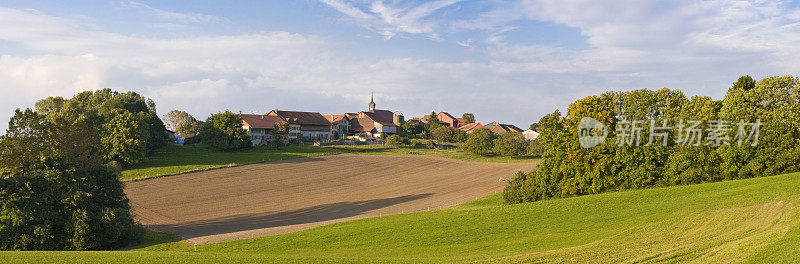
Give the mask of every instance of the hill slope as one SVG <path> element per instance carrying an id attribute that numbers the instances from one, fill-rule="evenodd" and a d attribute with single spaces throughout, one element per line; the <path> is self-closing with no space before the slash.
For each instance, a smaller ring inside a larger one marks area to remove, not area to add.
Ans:
<path id="1" fill-rule="evenodd" d="M 290 234 L 197 246 L 197 252 L 179 251 L 195 249 L 181 241 L 153 246 L 136 251 L 116 252 L 2 252 L 0 258 L 14 262 L 40 261 L 49 262 L 80 262 L 90 260 L 106 262 L 165 262 L 186 263 L 209 262 L 252 263 L 265 262 L 350 263 L 367 262 L 408 263 L 474 262 L 483 263 L 572 262 L 606 263 L 611 262 L 747 262 L 764 263 L 787 262 L 800 258 L 800 221 L 797 206 L 800 196 L 800 173 L 726 182 L 604 194 L 509 206 L 501 205 L 497 195 L 449 209 L 381 217 L 340 223 Z"/>

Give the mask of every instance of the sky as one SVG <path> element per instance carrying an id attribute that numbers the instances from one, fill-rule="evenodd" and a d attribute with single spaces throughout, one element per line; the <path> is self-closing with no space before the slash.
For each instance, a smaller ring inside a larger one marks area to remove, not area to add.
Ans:
<path id="1" fill-rule="evenodd" d="M 451 0 L 429 1 L 322 0 L 272 1 L 53 1 L 5 0 L 0 3 L 0 129 L 4 130 L 15 108 L 32 108 L 37 100 L 50 96 L 70 97 L 79 92 L 107 88 L 123 91 L 134 91 L 155 101 L 160 115 L 174 109 L 186 111 L 201 120 L 213 113 L 227 110 L 263 114 L 272 109 L 312 111 L 331 115 L 365 110 L 372 92 L 378 108 L 402 112 L 408 118 L 443 110 L 460 117 L 463 112 L 474 113 L 479 123 L 497 121 L 525 128 L 557 109 L 564 111 L 569 104 L 579 98 L 608 91 L 669 88 L 682 90 L 687 95 L 706 95 L 720 100 L 737 77 L 748 74 L 758 79 L 778 75 L 796 75 L 800 69 L 800 6 L 797 1 L 566 1 L 560 0 L 524 1 L 465 1 Z"/>

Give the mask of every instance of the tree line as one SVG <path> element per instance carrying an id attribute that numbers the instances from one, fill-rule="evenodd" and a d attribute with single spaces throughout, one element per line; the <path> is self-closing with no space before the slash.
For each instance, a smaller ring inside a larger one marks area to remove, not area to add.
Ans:
<path id="1" fill-rule="evenodd" d="M 800 84 L 797 78 L 791 76 L 766 78 L 757 82 L 749 76 L 742 76 L 731 86 L 723 100 L 715 100 L 706 96 L 687 96 L 678 90 L 663 89 L 657 90 L 644 89 L 624 92 L 609 92 L 580 99 L 570 104 L 564 116 L 558 110 L 543 117 L 537 124 L 539 140 L 545 148 L 540 165 L 533 172 L 517 174 L 508 184 L 503 193 L 506 203 L 518 203 L 620 190 L 700 183 L 765 176 L 797 171 L 800 167 L 800 116 Z M 661 144 L 665 134 L 645 129 L 639 132 L 642 138 L 658 138 L 658 144 L 617 144 L 620 139 L 623 127 L 630 126 L 629 120 L 651 120 L 652 124 L 673 124 L 667 132 L 666 145 Z M 726 129 L 712 135 L 725 142 L 686 144 L 685 132 L 689 128 L 678 121 L 697 120 L 696 124 L 707 125 L 702 132 L 711 137 L 708 124 L 717 124 L 724 120 L 732 121 Z M 579 129 L 583 117 L 590 117 L 602 123 L 609 133 L 602 144 L 589 148 L 581 147 Z M 739 144 L 736 139 L 743 136 L 736 126 L 738 120 L 761 123 L 757 143 Z"/>

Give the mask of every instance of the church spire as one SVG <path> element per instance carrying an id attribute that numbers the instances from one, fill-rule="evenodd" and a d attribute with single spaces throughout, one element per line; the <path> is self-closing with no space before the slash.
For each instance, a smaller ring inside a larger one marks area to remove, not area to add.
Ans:
<path id="1" fill-rule="evenodd" d="M 371 92 L 371 99 L 369 105 L 369 111 L 374 111 L 375 109 L 374 96 L 374 92 Z"/>

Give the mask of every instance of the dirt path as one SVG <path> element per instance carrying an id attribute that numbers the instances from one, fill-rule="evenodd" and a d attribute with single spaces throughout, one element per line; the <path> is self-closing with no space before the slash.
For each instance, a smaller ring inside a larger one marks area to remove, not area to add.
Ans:
<path id="1" fill-rule="evenodd" d="M 126 193 L 131 201 L 135 216 L 147 228 L 176 234 L 192 243 L 203 244 L 287 233 L 354 219 L 448 207 L 501 191 L 506 183 L 498 180 L 506 179 L 519 170 L 530 171 L 535 163 L 518 163 L 514 164 L 470 162 L 429 156 L 335 155 L 249 165 L 224 169 L 186 174 L 127 183 Z"/>

